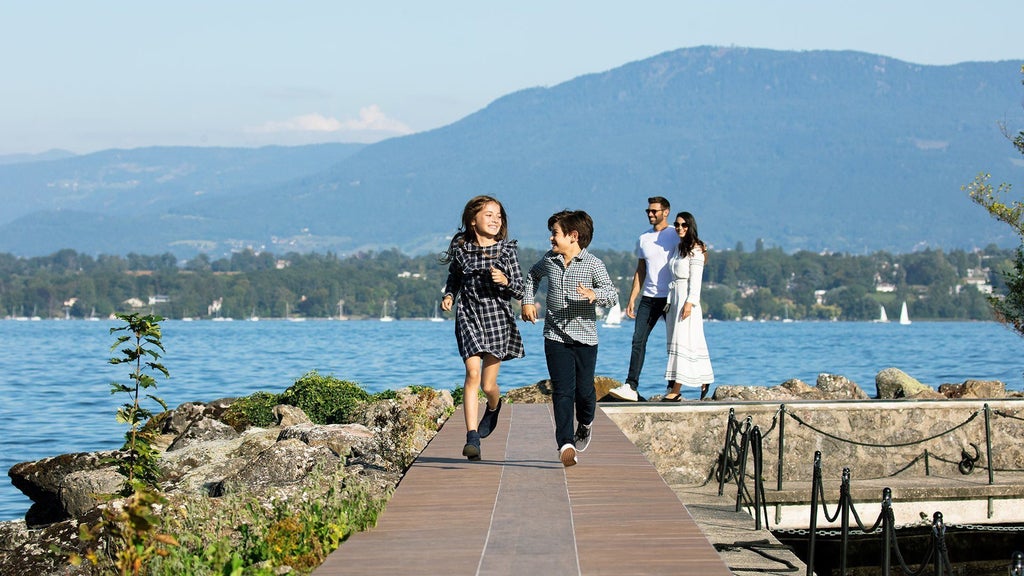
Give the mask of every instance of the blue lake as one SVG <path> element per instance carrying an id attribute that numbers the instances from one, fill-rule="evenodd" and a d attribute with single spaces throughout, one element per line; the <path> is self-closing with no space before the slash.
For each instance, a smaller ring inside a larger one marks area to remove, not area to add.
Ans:
<path id="1" fill-rule="evenodd" d="M 163 322 L 164 362 L 172 377 L 160 380 L 156 392 L 171 407 L 187 401 L 206 401 L 264 391 L 279 393 L 309 370 L 358 382 L 371 392 L 417 384 L 452 390 L 462 384 L 463 370 L 454 339 L 454 323 L 417 321 L 318 321 L 296 322 L 263 320 L 258 322 L 167 321 Z M 826 322 L 716 322 L 705 324 L 717 384 L 774 386 L 794 377 L 813 385 L 819 373 L 844 374 L 873 396 L 875 374 L 886 367 L 898 367 L 930 386 L 972 379 L 1000 379 L 1012 390 L 1024 390 L 1024 339 L 997 323 L 916 322 L 910 325 Z M 128 398 L 110 395 L 110 381 L 128 383 L 129 368 L 109 365 L 112 321 L 0 321 L 0 467 L 6 472 L 13 464 L 66 453 L 117 448 L 122 442 L 125 428 L 114 421 L 115 410 Z M 503 364 L 499 381 L 503 389 L 525 386 L 546 378 L 541 325 L 521 324 L 528 357 Z M 627 371 L 632 326 L 628 321 L 618 328 L 601 328 L 597 374 L 623 380 Z M 665 334 L 661 324 L 652 335 L 640 390 L 645 397 L 664 392 Z M 6 481 L 0 484 L 0 521 L 21 517 L 32 503 Z"/>

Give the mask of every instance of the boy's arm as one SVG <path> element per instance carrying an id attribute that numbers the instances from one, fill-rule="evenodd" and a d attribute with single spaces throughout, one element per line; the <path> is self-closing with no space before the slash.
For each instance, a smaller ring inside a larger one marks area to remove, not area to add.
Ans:
<path id="1" fill-rule="evenodd" d="M 605 266 L 600 259 L 595 258 L 593 273 L 593 288 L 596 298 L 593 304 L 604 307 L 613 307 L 618 301 L 618 295 L 614 285 L 610 278 Z"/>
<path id="2" fill-rule="evenodd" d="M 535 323 L 537 319 L 537 312 L 535 302 L 535 297 L 538 286 L 542 277 L 542 267 L 544 260 L 542 256 L 542 259 L 533 265 L 527 275 L 523 278 L 524 284 L 524 291 L 521 306 L 522 311 L 521 315 L 523 320 Z"/>

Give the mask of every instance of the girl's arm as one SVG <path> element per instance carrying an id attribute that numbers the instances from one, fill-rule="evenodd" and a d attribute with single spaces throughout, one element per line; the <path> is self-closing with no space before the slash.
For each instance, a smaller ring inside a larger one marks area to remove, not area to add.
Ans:
<path id="1" fill-rule="evenodd" d="M 525 293 L 525 285 L 521 270 L 516 248 L 513 246 L 505 252 L 506 256 L 503 260 L 503 271 L 508 281 L 508 285 L 503 287 L 503 295 L 509 298 L 522 301 Z"/>
<path id="2" fill-rule="evenodd" d="M 461 289 L 462 285 L 462 272 L 457 258 L 453 258 L 449 266 L 449 271 L 448 276 L 444 290 L 444 296 L 442 302 L 442 309 L 446 311 L 450 310 L 455 298 Z"/>

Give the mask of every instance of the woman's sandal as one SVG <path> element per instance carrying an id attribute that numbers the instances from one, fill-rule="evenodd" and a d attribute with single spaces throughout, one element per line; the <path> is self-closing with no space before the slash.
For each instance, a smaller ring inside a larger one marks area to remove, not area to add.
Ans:
<path id="1" fill-rule="evenodd" d="M 673 398 L 670 393 L 662 397 L 661 402 L 681 402 L 682 398 L 681 393 L 675 393 Z"/>
<path id="2" fill-rule="evenodd" d="M 706 383 L 701 386 L 700 399 L 701 400 L 703 400 L 706 396 L 708 392 L 710 384 Z"/>

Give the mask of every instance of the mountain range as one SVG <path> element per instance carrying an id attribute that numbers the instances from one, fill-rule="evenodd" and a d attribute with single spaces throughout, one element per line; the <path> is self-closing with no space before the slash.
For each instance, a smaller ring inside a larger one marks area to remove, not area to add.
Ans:
<path id="1" fill-rule="evenodd" d="M 530 88 L 501 97 L 481 110 L 442 128 L 370 144 L 331 144 L 250 149 L 161 147 L 105 151 L 73 157 L 61 152 L 44 157 L 0 160 L 0 251 L 25 256 L 49 254 L 65 247 L 94 254 L 171 253 L 185 259 L 201 252 L 217 257 L 245 247 L 275 252 L 333 251 L 340 254 L 395 248 L 409 254 L 441 251 L 458 225 L 463 204 L 477 193 L 499 197 L 508 211 L 511 234 L 525 246 L 547 246 L 546 217 L 562 208 L 586 209 L 596 221 L 593 247 L 629 250 L 646 224 L 646 198 L 657 194 L 669 198 L 674 209 L 694 212 L 702 237 L 714 247 L 728 248 L 757 241 L 789 251 L 905 252 L 926 247 L 948 249 L 1015 245 L 1020 239 L 969 200 L 961 188 L 981 172 L 992 172 L 994 182 L 1021 182 L 1024 163 L 1002 131 L 1016 133 L 1024 123 L 1020 62 L 975 62 L 931 67 L 866 53 L 843 51 L 779 51 L 743 48 L 699 47 L 676 50 L 545 88 Z"/>

